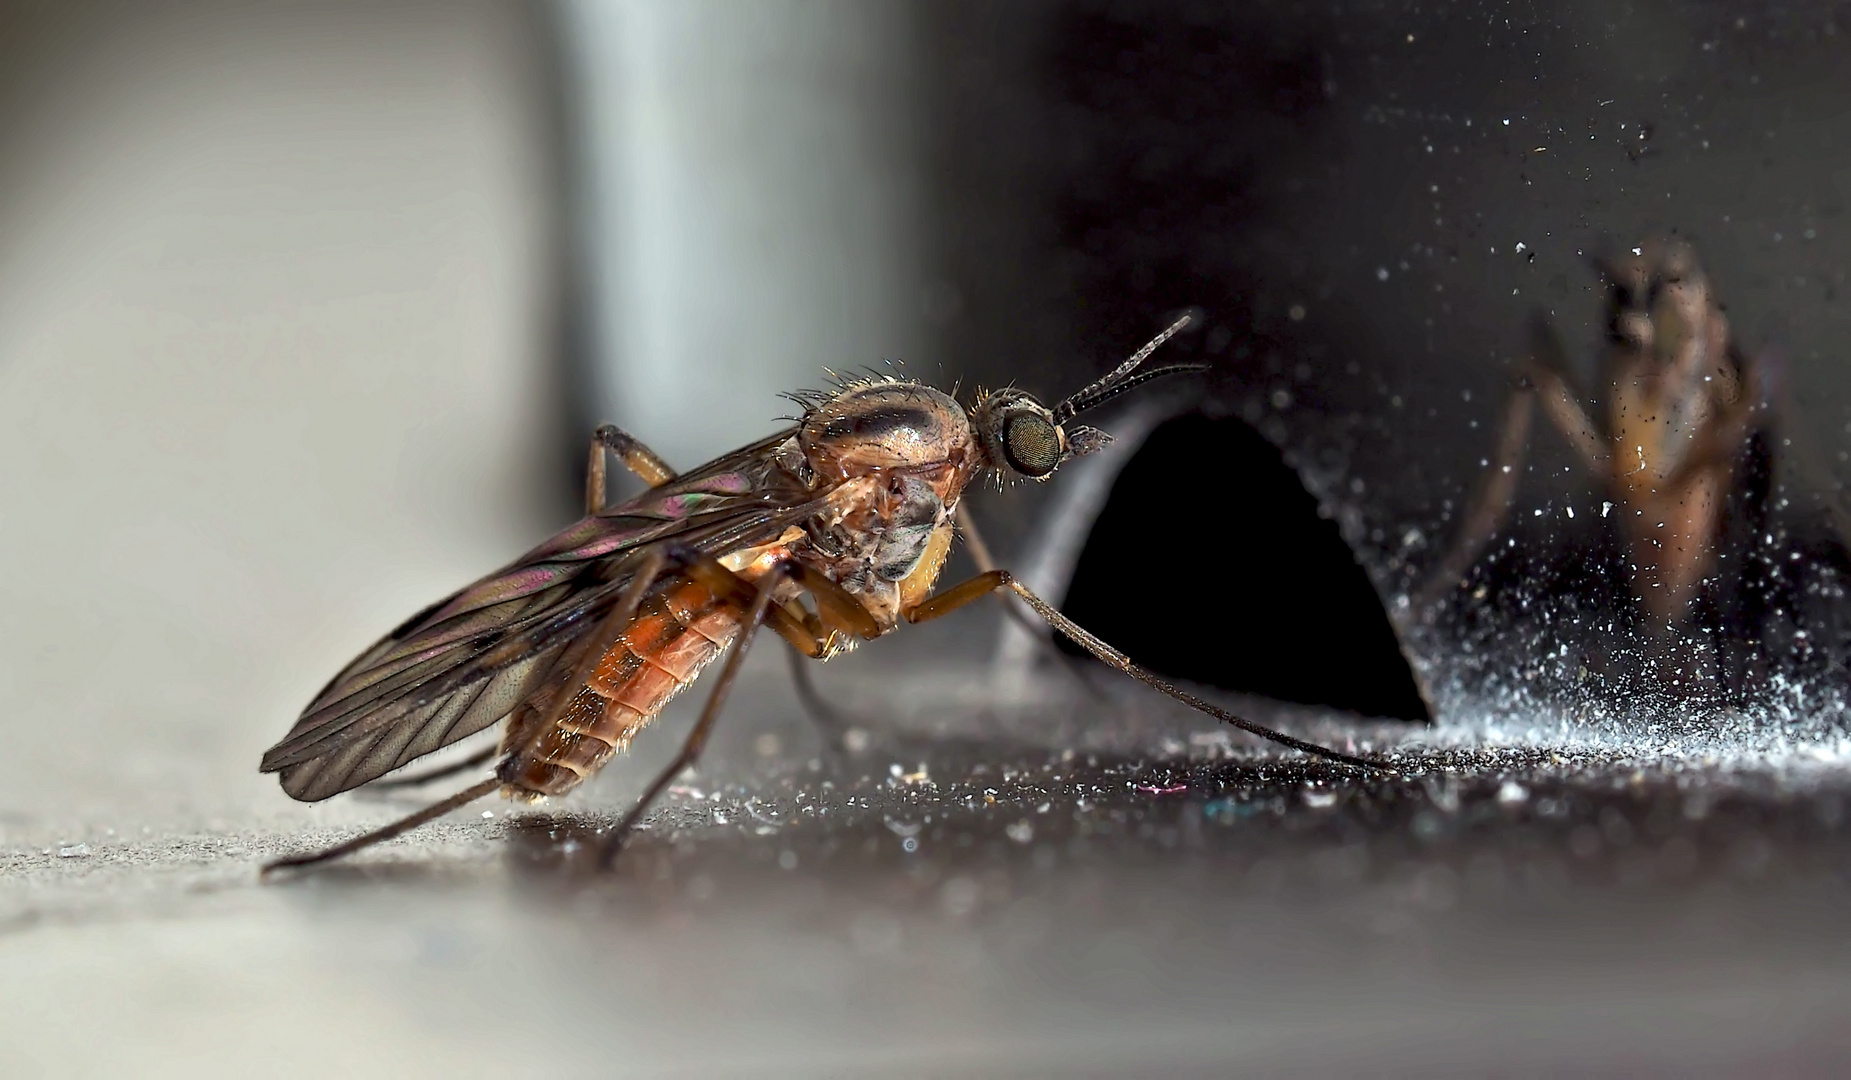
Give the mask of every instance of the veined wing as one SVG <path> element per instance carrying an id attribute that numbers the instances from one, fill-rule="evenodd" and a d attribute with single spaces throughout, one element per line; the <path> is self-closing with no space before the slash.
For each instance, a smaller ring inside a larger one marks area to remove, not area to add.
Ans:
<path id="1" fill-rule="evenodd" d="M 616 604 L 648 544 L 671 540 L 714 555 L 768 541 L 810 512 L 816 496 L 769 461 L 768 451 L 791 435 L 789 429 L 710 463 L 597 516 L 584 518 L 507 566 L 415 616 L 348 664 L 312 701 L 287 736 L 264 755 L 260 771 L 279 772 L 284 791 L 302 801 L 317 801 L 357 786 L 487 727 L 540 688 L 558 658 Z"/>

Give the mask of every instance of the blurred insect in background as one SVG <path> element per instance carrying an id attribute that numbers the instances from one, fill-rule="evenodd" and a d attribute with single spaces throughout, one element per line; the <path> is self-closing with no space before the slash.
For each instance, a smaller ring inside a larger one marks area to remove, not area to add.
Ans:
<path id="1" fill-rule="evenodd" d="M 1102 449 L 1110 436 L 1070 421 L 1144 382 L 1199 365 L 1138 369 L 1159 346 L 1192 321 L 1184 315 L 1113 372 L 1048 409 L 1019 389 L 982 395 L 968 408 L 930 386 L 883 377 L 849 382 L 832 393 L 795 395 L 806 409 L 797 424 L 680 476 L 640 442 L 611 426 L 592 439 L 586 517 L 511 564 L 410 619 L 339 672 L 261 763 L 296 800 L 315 801 L 355 788 L 507 718 L 492 776 L 402 820 L 329 849 L 274 861 L 266 869 L 322 863 L 392 837 L 497 790 L 527 803 L 568 793 L 620 752 L 678 692 L 731 645 L 727 663 L 681 751 L 610 834 L 602 856 L 607 865 L 655 799 L 702 751 L 754 632 L 765 624 L 807 657 L 826 660 L 898 626 L 937 618 L 992 593 L 1010 591 L 1050 625 L 1111 666 L 1204 713 L 1285 746 L 1355 766 L 1370 763 L 1259 726 L 1164 683 L 1069 620 L 1002 570 L 992 566 L 941 593 L 931 591 L 950 550 L 964 490 L 982 476 L 1048 479 L 1063 462 Z M 621 506 L 604 506 L 607 452 L 653 486 Z"/>
<path id="2" fill-rule="evenodd" d="M 1430 614 L 1468 575 L 1477 557 L 1503 525 L 1514 499 L 1537 403 L 1585 469 L 1598 480 L 1623 551 L 1626 583 L 1648 645 L 1675 646 L 1704 604 L 1740 607 L 1765 589 L 1744 587 L 1743 575 L 1752 573 L 1744 546 L 1766 536 L 1776 422 L 1790 409 L 1781 407 L 1780 367 L 1772 351 L 1745 355 L 1690 245 L 1678 238 L 1651 240 L 1599 265 L 1607 290 L 1604 418 L 1596 420 L 1574 388 L 1566 354 L 1552 327 L 1539 317 L 1501 420 L 1496 450 L 1480 488 L 1467 506 L 1455 542 L 1416 595 L 1417 606 Z M 1719 620 L 1721 631 L 1740 637 L 1754 633 L 1739 610 Z M 1805 450 L 1802 439 L 1781 438 L 1798 455 Z"/>

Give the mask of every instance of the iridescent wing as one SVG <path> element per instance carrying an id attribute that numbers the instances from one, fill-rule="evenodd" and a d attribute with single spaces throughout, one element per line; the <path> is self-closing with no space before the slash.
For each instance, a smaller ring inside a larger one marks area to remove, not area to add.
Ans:
<path id="1" fill-rule="evenodd" d="M 788 429 L 701 467 L 599 515 L 582 519 L 512 563 L 415 616 L 355 659 L 315 697 L 286 737 L 263 756 L 261 772 L 279 772 L 284 791 L 302 801 L 318 801 L 366 782 L 495 723 L 541 686 L 555 661 L 617 602 L 646 546 L 669 540 L 713 556 L 773 539 L 810 511 L 821 492 L 810 492 L 769 460 L 769 451 L 793 433 Z"/>

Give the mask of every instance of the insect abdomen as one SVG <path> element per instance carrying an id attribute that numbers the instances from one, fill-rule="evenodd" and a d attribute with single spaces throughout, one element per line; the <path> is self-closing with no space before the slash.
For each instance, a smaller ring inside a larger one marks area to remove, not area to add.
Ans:
<path id="1" fill-rule="evenodd" d="M 503 745 L 505 757 L 499 771 L 510 797 L 529 799 L 566 794 L 618 752 L 733 639 L 743 618 L 738 609 L 691 580 L 675 578 L 644 601 L 635 618 L 600 660 L 590 677 L 575 687 L 563 687 L 574 696 L 550 729 L 535 735 L 533 730 L 553 701 L 552 694 L 538 695 L 516 710 Z"/>

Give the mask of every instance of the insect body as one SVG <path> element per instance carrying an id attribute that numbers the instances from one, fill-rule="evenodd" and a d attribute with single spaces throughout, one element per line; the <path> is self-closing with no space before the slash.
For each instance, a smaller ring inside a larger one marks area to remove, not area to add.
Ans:
<path id="1" fill-rule="evenodd" d="M 1428 581 L 1425 599 L 1434 601 L 1461 581 L 1474 558 L 1498 528 L 1514 495 L 1534 408 L 1537 402 L 1587 470 L 1601 481 L 1625 548 L 1629 585 L 1640 609 L 1661 632 L 1688 623 L 1706 577 L 1716 571 L 1728 497 L 1746 481 L 1755 434 L 1771 422 L 1772 363 L 1766 356 L 1748 357 L 1740 350 L 1705 274 L 1687 243 L 1673 239 L 1650 241 L 1601 266 L 1608 288 L 1604 418 L 1591 417 L 1574 390 L 1563 351 L 1550 328 L 1539 321 L 1502 423 L 1497 455 L 1473 504 L 1467 509 L 1458 540 Z"/>
<path id="2" fill-rule="evenodd" d="M 1605 464 L 1617 502 L 1633 512 L 1622 516 L 1637 596 L 1654 618 L 1667 623 L 1683 619 L 1704 576 L 1714 567 L 1725 502 L 1748 439 L 1766 403 L 1762 360 L 1750 360 L 1739 351 L 1717 300 L 1688 246 L 1678 241 L 1655 242 L 1608 268 L 1611 293 L 1607 453 L 1590 461 Z"/>
<path id="3" fill-rule="evenodd" d="M 367 783 L 507 717 L 493 776 L 405 820 L 324 852 L 281 860 L 272 867 L 320 862 L 387 838 L 497 789 L 525 802 L 566 794 L 603 765 L 730 645 L 731 657 L 682 751 L 612 834 L 607 859 L 658 794 L 699 755 L 754 630 L 765 624 L 810 658 L 825 659 L 907 623 L 932 619 L 999 590 L 1010 590 L 1049 623 L 1113 666 L 1212 715 L 1279 743 L 1352 764 L 1366 763 L 1253 724 L 1163 683 L 1076 625 L 995 567 L 936 595 L 932 590 L 951 546 L 962 493 L 986 473 L 1044 479 L 1063 462 L 1106 445 L 1104 433 L 1069 423 L 1074 416 L 1152 378 L 1187 367 L 1137 370 L 1158 345 L 1189 323 L 1185 316 L 1108 376 L 1049 409 L 1019 390 L 989 394 L 968 407 L 922 384 L 882 379 L 849 384 L 831 395 L 798 395 L 806 410 L 797 425 L 680 476 L 640 443 L 610 426 L 594 435 L 585 518 L 508 566 L 408 621 L 339 673 L 262 763 L 297 800 L 316 801 Z M 654 487 L 614 508 L 603 506 L 605 456 L 610 452 Z"/>

